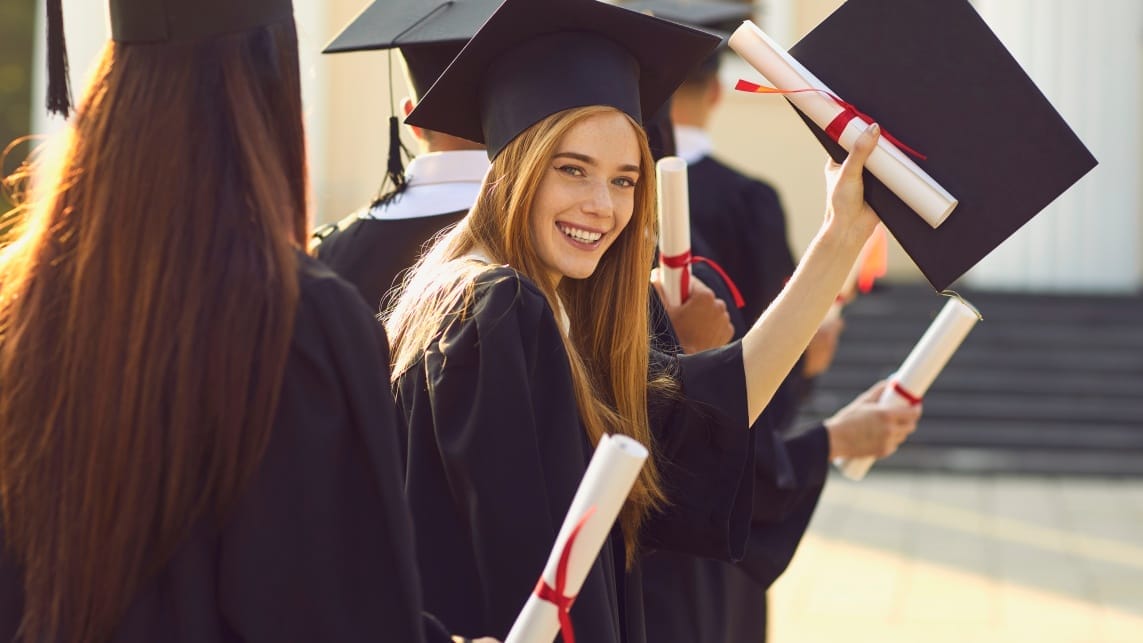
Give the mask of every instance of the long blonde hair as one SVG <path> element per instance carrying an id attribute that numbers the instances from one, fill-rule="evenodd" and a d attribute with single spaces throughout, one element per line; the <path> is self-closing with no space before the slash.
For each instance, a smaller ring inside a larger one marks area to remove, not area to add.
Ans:
<path id="1" fill-rule="evenodd" d="M 537 284 L 555 311 L 562 302 L 571 323 L 570 337 L 564 338 L 581 420 L 593 446 L 607 433 L 625 434 L 648 446 L 652 443 L 647 407 L 648 388 L 669 388 L 670 380 L 656 378 L 649 383 L 648 277 L 654 251 L 655 201 L 654 163 L 642 128 L 629 118 L 639 144 L 641 179 L 636 183 L 633 215 L 590 277 L 583 279 L 562 279 L 555 288 L 536 251 L 529 218 L 537 190 L 559 142 L 573 126 L 593 116 L 618 111 L 602 105 L 569 109 L 547 117 L 518 136 L 495 159 L 473 209 L 453 230 L 442 236 L 408 276 L 397 299 L 384 315 L 392 347 L 394 379 L 417 362 L 461 301 L 471 302 L 474 277 L 488 267 L 460 259 L 475 249 L 482 249 L 494 263 L 507 264 Z M 648 513 L 666 500 L 653 457 L 640 473 L 620 517 L 630 563 L 637 548 L 637 534 Z"/>

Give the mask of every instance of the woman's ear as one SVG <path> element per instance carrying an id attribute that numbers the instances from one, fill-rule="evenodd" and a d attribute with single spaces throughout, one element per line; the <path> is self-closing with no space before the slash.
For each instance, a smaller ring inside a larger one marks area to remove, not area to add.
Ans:
<path id="1" fill-rule="evenodd" d="M 414 103 L 411 98 L 406 96 L 401 103 L 401 111 L 406 119 L 415 107 Z M 426 140 L 425 129 L 415 126 L 406 124 L 412 132 L 415 138 L 422 141 Z"/>

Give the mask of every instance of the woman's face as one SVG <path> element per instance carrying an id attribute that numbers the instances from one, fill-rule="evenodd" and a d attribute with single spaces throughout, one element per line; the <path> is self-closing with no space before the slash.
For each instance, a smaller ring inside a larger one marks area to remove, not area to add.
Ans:
<path id="1" fill-rule="evenodd" d="M 564 277 L 582 279 L 590 276 L 607 250 L 631 219 L 635 200 L 635 185 L 640 179 L 640 148 L 632 124 L 620 112 L 606 112 L 588 117 L 570 128 L 557 145 L 540 182 L 530 215 L 534 243 L 540 260 L 557 281 Z"/>

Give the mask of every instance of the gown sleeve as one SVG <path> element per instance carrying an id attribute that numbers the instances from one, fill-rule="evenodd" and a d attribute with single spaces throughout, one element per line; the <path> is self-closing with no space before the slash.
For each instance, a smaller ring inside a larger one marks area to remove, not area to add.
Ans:
<path id="1" fill-rule="evenodd" d="M 753 490 L 754 432 L 748 429 L 744 372 L 740 342 L 735 342 L 721 348 L 692 355 L 678 356 L 652 352 L 652 370 L 670 375 L 679 383 L 677 392 L 655 395 L 650 402 L 651 426 L 658 451 L 658 465 L 669 503 L 649 519 L 644 539 L 650 547 L 727 561 L 742 558 L 749 529 Z"/>
<path id="2" fill-rule="evenodd" d="M 252 643 L 291 641 L 426 641 L 419 582 L 414 564 L 411 519 L 402 493 L 396 416 L 387 382 L 387 345 L 382 331 L 352 287 L 329 275 L 303 283 L 297 318 L 274 427 L 262 463 L 224 525 L 219 542 L 219 604 L 225 620 L 238 639 Z M 447 641 L 443 633 L 436 630 L 430 641 Z"/>

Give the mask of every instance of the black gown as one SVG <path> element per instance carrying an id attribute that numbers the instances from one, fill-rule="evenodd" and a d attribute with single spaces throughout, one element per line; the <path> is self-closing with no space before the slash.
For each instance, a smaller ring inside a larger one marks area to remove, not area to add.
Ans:
<path id="1" fill-rule="evenodd" d="M 423 614 L 409 511 L 402 491 L 396 415 L 387 383 L 388 350 L 386 337 L 355 290 L 314 259 L 299 258 L 300 300 L 278 408 L 266 452 L 253 478 L 221 526 L 207 519 L 195 526 L 162 569 L 136 593 L 112 641 L 116 643 L 263 643 L 338 641 L 444 642 L 450 640 L 442 628 Z M 0 640 L 13 640 L 22 615 L 22 575 L 7 557 L 0 559 Z"/>
<path id="2" fill-rule="evenodd" d="M 535 585 L 592 452 L 579 419 L 567 357 L 553 311 L 535 285 L 508 267 L 489 268 L 478 276 L 465 313 L 456 312 L 422 356 L 397 379 L 398 403 L 408 420 L 407 492 L 415 525 L 426 606 L 460 634 L 504 637 Z M 702 356 L 677 358 L 655 354 L 655 368 L 673 371 L 685 396 L 650 400 L 649 411 L 664 486 L 671 502 L 664 511 L 651 517 L 641 535 L 642 548 L 682 550 L 692 555 L 731 560 L 742 554 L 751 511 L 752 432 L 748 431 L 740 345 L 735 344 Z M 570 612 L 578 640 L 596 643 L 643 643 L 648 640 L 643 627 L 641 572 L 637 565 L 626 574 L 623 538 L 616 527 L 594 565 Z"/>
<path id="3" fill-rule="evenodd" d="M 314 253 L 340 276 L 354 285 L 374 311 L 378 310 L 386 293 L 394 286 L 403 272 L 415 264 L 426 244 L 443 229 L 454 224 L 464 217 L 465 211 L 402 219 L 381 219 L 365 218 L 355 215 L 341 222 L 320 228 L 314 235 L 320 240 Z"/>
<path id="4" fill-rule="evenodd" d="M 767 637 L 766 589 L 785 570 L 811 519 L 828 473 L 828 434 L 820 423 L 791 436 L 798 408 L 811 383 L 800 375 L 800 361 L 780 386 L 755 425 L 756 441 L 754 512 L 746 556 L 734 565 L 667 552 L 655 553 L 644 562 L 645 605 L 649 639 L 658 643 L 761 643 Z M 768 185 L 745 176 L 708 156 L 688 167 L 693 252 L 717 261 L 732 279 L 747 303 L 740 311 L 733 306 L 730 291 L 717 274 L 703 263 L 694 265 L 694 274 L 728 304 L 736 339 L 741 337 L 783 288 L 796 265 L 788 245 L 784 215 L 776 192 Z"/>

